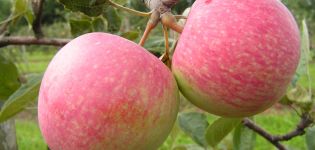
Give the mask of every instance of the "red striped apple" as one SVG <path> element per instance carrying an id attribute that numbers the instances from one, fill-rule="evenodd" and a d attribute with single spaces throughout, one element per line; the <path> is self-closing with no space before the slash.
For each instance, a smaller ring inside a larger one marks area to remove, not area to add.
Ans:
<path id="1" fill-rule="evenodd" d="M 38 111 L 40 128 L 44 138 L 52 150 L 153 150 L 158 148 L 163 142 L 171 130 L 177 115 L 179 102 L 178 90 L 175 79 L 169 69 L 157 58 L 138 45 L 121 37 L 104 33 L 89 33 L 81 36 L 73 40 L 65 46 L 58 52 L 49 65 L 46 71 L 41 85 L 39 97 Z"/>
<path id="2" fill-rule="evenodd" d="M 178 82 L 180 90 L 187 99 L 200 108 L 213 114 L 225 117 L 242 117 L 254 115 L 265 110 L 278 101 L 284 94 L 296 70 L 300 54 L 300 40 L 298 27 L 293 16 L 285 6 L 278 0 L 196 0 L 192 7 L 184 29 L 173 57 L 173 72 Z"/>

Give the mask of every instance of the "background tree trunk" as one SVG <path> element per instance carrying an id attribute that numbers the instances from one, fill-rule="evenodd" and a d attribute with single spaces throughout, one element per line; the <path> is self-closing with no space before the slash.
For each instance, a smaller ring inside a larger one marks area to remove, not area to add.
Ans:
<path id="1" fill-rule="evenodd" d="M 0 150 L 18 150 L 17 145 L 16 138 L 15 123 L 14 119 L 11 119 L 5 122 L 0 124 Z"/>

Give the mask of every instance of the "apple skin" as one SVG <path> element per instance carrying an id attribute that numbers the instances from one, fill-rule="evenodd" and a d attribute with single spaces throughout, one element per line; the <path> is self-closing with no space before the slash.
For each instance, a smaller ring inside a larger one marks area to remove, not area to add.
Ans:
<path id="1" fill-rule="evenodd" d="M 180 90 L 187 99 L 200 108 L 210 113 L 225 117 L 241 117 L 252 116 L 265 110 L 274 104 L 284 95 L 291 80 L 294 75 L 299 61 L 300 53 L 300 39 L 298 27 L 293 16 L 285 6 L 278 0 L 197 0 L 193 5 L 184 29 L 179 41 L 173 57 L 172 70 L 175 75 Z"/>
<path id="2" fill-rule="evenodd" d="M 168 136 L 175 122 L 178 111 L 179 101 L 179 93 L 176 81 L 171 72 L 161 61 L 143 48 L 132 42 L 117 36 L 104 33 L 90 33 L 81 36 L 73 40 L 65 46 L 58 52 L 49 65 L 46 71 L 40 88 L 38 110 L 39 125 L 44 138 L 52 150 L 154 150 L 158 148 Z"/>

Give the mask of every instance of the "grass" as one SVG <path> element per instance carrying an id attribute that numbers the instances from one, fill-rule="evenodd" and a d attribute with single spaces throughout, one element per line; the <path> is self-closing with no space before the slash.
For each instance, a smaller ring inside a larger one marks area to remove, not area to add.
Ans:
<path id="1" fill-rule="evenodd" d="M 264 116 L 258 116 L 256 120 L 258 124 L 271 133 L 275 135 L 284 134 L 296 128 L 296 125 L 299 121 L 299 115 L 298 117 L 295 113 L 291 113 L 284 115 L 274 113 L 276 114 L 271 114 Z M 293 139 L 289 141 L 283 143 L 286 145 L 291 149 L 296 150 L 305 150 L 306 148 L 304 137 L 305 136 L 301 136 Z M 261 137 L 257 135 L 257 145 L 260 145 L 255 149 L 260 150 L 273 149 L 273 146 L 267 141 Z"/>
<path id="2" fill-rule="evenodd" d="M 18 63 L 19 70 L 23 70 L 24 73 L 41 73 L 45 71 L 49 63 L 53 57 L 55 55 L 56 51 L 53 51 L 45 52 L 36 51 L 32 53 L 28 53 L 26 56 L 27 61 L 28 60 L 25 64 L 25 62 Z"/>
<path id="3" fill-rule="evenodd" d="M 46 145 L 42 137 L 38 126 L 35 122 L 31 121 L 28 121 L 16 120 L 16 129 L 17 141 L 19 149 L 20 150 L 46 150 Z"/>
<path id="4" fill-rule="evenodd" d="M 295 128 L 296 123 L 299 121 L 299 117 L 295 113 L 291 112 L 282 112 L 276 111 L 278 112 L 267 113 L 256 116 L 256 123 L 260 125 L 265 129 L 271 133 L 276 134 L 283 134 Z M 46 150 L 46 146 L 44 141 L 40 133 L 40 131 L 36 122 L 25 121 L 21 120 L 17 120 L 16 123 L 17 135 L 17 139 L 19 150 Z M 305 150 L 306 148 L 304 139 L 304 135 L 291 140 L 288 142 L 284 142 L 284 144 L 293 150 Z M 177 137 L 174 143 L 175 147 L 181 145 L 192 145 L 196 144 L 191 140 L 191 138 L 186 135 L 182 132 L 179 132 Z M 273 145 L 272 145 L 260 136 L 257 136 L 256 145 L 255 150 L 270 150 L 274 149 Z M 224 139 L 219 146 L 219 149 L 232 149 L 232 144 L 231 135 Z M 171 138 L 168 138 L 167 140 L 159 150 L 169 150 L 170 148 Z M 211 123 L 215 118 L 215 117 L 209 115 L 209 122 Z"/>

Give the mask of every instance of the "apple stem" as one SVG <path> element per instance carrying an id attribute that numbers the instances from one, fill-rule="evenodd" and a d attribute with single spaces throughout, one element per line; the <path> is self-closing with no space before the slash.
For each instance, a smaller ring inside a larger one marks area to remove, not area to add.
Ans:
<path id="1" fill-rule="evenodd" d="M 167 26 L 163 25 L 162 26 L 164 35 L 165 47 L 165 51 L 163 55 L 161 56 L 160 60 L 164 63 L 171 69 L 171 62 L 169 54 L 170 52 L 169 44 L 168 35 L 168 30 Z"/>
<path id="2" fill-rule="evenodd" d="M 169 47 L 168 32 L 168 28 L 164 25 L 162 25 L 164 35 L 165 43 L 165 53 L 168 57 L 169 55 Z"/>
<path id="3" fill-rule="evenodd" d="M 171 68 L 171 58 L 170 57 L 165 54 L 167 53 L 163 53 L 161 57 L 159 58 L 170 70 Z"/>
<path id="4" fill-rule="evenodd" d="M 154 28 L 152 24 L 148 22 L 143 35 L 140 40 L 139 44 L 140 46 L 144 46 L 145 42 L 147 39 L 149 34 L 153 29 Z"/>
<path id="5" fill-rule="evenodd" d="M 178 41 L 178 37 L 175 37 L 174 39 L 174 43 L 173 41 L 172 45 L 170 49 L 170 53 L 169 51 L 170 55 L 172 55 L 177 45 Z"/>
<path id="6" fill-rule="evenodd" d="M 144 46 L 145 42 L 147 39 L 151 31 L 156 27 L 160 20 L 160 15 L 157 11 L 153 11 L 148 22 L 143 35 L 140 40 L 139 44 L 140 46 Z"/>
<path id="7" fill-rule="evenodd" d="M 161 15 L 161 20 L 162 24 L 175 31 L 179 33 L 182 33 L 184 27 L 177 23 L 176 17 L 170 12 L 166 12 Z"/>
<path id="8" fill-rule="evenodd" d="M 108 1 L 110 5 L 118 9 L 120 9 L 126 11 L 130 13 L 138 16 L 147 17 L 151 16 L 152 12 L 153 11 L 149 12 L 143 12 L 139 11 L 126 7 L 123 6 L 114 2 L 111 0 Z"/>

